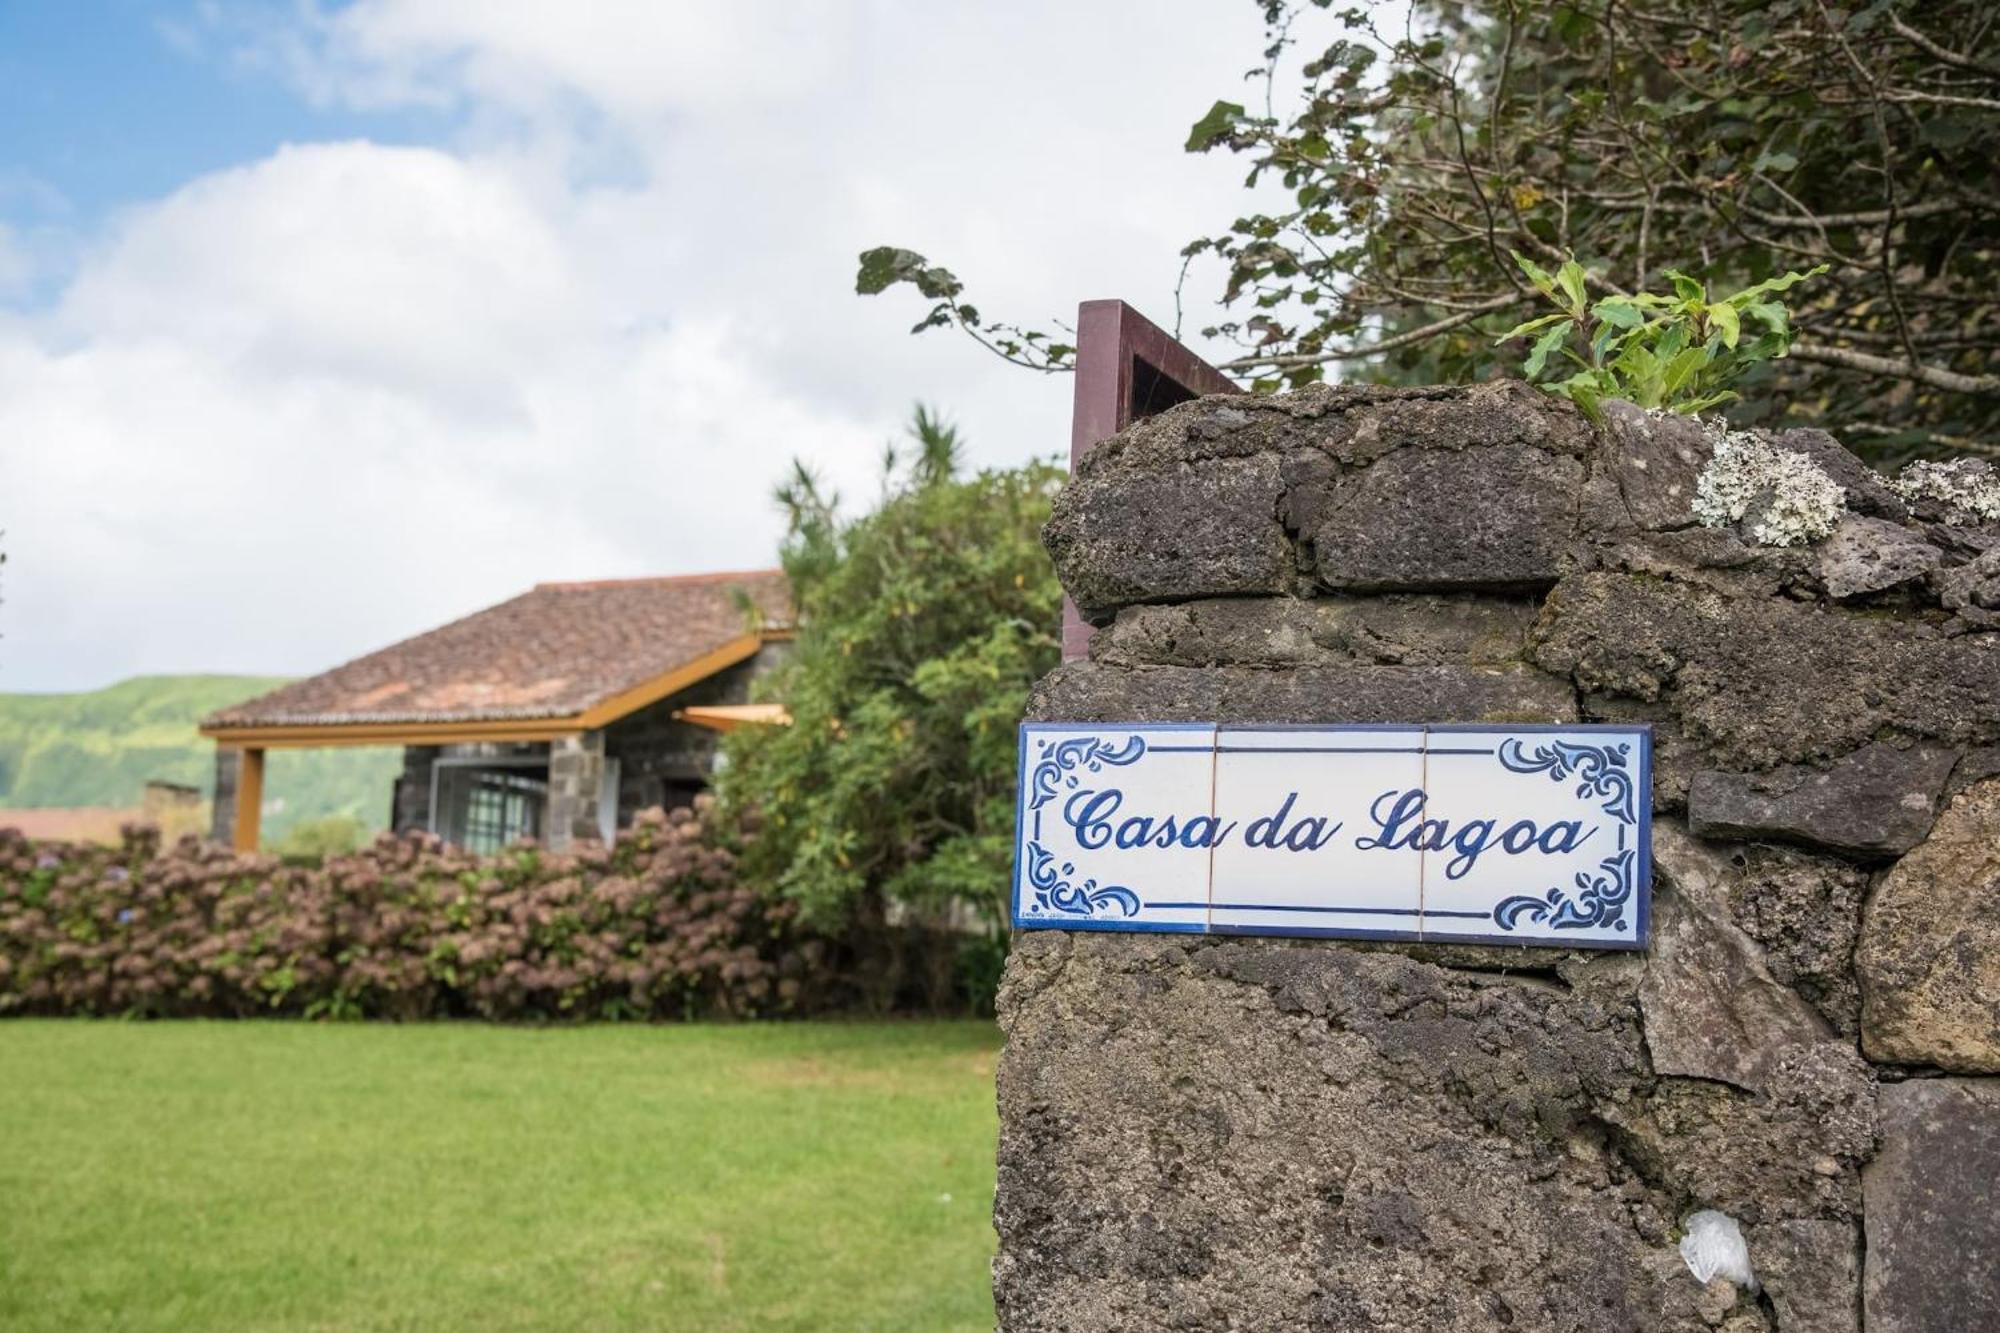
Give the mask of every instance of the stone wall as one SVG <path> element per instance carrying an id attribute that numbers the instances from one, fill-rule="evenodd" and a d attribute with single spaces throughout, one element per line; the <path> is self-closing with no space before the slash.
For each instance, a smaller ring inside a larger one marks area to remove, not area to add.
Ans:
<path id="1" fill-rule="evenodd" d="M 544 842 L 554 852 L 568 852 L 579 842 L 603 842 L 600 814 L 605 772 L 605 732 L 593 730 L 552 740 L 549 747 L 547 812 Z"/>
<path id="2" fill-rule="evenodd" d="M 1812 460 L 1845 489 L 1848 513 L 1825 541 L 1779 548 L 1691 516 L 1713 441 L 1696 423 L 1613 406 L 1604 429 L 1518 383 L 1464 390 L 1315 389 L 1271 398 L 1202 398 L 1138 425 L 1088 455 L 1045 532 L 1066 587 L 1097 629 L 1090 658 L 1047 676 L 1030 702 L 1033 719 L 1256 722 L 1648 721 L 1656 733 L 1654 928 L 1647 953 L 1037 931 L 1018 935 L 1001 996 L 998 1307 L 1006 1329 L 1978 1330 L 2000 1324 L 2000 827 L 2000 528 L 1926 503 L 1916 512 L 1826 434 L 1792 430 L 1771 442 Z M 1677 1250 L 1684 1220 L 1699 1208 L 1725 1211 L 1745 1233 L 1757 1287 L 1695 1280 Z"/>
<path id="3" fill-rule="evenodd" d="M 433 746 L 405 746 L 403 752 L 403 767 L 392 783 L 390 829 L 396 833 L 427 830 L 430 826 L 434 768 L 445 747 Z"/>
<path id="4" fill-rule="evenodd" d="M 605 754 L 619 763 L 619 825 L 628 825 L 640 810 L 656 807 L 672 809 L 690 804 L 695 794 L 709 787 L 722 734 L 708 728 L 673 719 L 673 712 L 691 706 L 748 703 L 755 680 L 783 662 L 792 648 L 788 640 L 766 643 L 752 658 L 706 678 L 680 692 L 618 720 L 606 729 Z"/>

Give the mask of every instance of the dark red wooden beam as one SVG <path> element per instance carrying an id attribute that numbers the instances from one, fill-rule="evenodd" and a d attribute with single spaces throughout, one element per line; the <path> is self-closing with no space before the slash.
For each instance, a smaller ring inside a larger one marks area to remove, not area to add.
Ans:
<path id="1" fill-rule="evenodd" d="M 1121 300 L 1097 300 L 1081 303 L 1078 320 L 1071 456 L 1072 473 L 1085 452 L 1129 425 L 1192 398 L 1208 394 L 1243 392 L 1238 385 Z M 1063 661 L 1079 660 L 1086 655 L 1092 628 L 1081 620 L 1073 604 L 1065 597 L 1063 628 Z"/>

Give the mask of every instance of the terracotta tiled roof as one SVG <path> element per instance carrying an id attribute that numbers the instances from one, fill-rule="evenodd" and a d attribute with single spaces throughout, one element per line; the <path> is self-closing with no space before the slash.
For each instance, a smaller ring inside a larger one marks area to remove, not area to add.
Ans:
<path id="1" fill-rule="evenodd" d="M 728 647 L 753 629 L 742 603 L 747 596 L 766 631 L 786 628 L 790 619 L 787 585 L 781 571 L 763 570 L 668 577 L 543 584 L 511 600 L 212 715 L 203 728 L 511 720 L 573 716 Z"/>

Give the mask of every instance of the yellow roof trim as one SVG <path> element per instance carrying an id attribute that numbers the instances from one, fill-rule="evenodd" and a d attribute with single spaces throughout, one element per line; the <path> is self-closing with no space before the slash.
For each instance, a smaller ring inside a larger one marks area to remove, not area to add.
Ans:
<path id="1" fill-rule="evenodd" d="M 783 705 L 771 703 L 731 705 L 698 705 L 676 710 L 674 715 L 676 719 L 725 733 L 746 725 L 791 725 L 792 719 Z"/>
<path id="2" fill-rule="evenodd" d="M 586 730 L 599 728 L 754 656 L 762 646 L 763 637 L 756 633 L 747 633 L 713 651 L 620 693 L 585 711 L 581 716 L 581 724 Z"/>
<path id="3" fill-rule="evenodd" d="M 384 745 L 443 745 L 489 742 L 532 742 L 553 740 L 585 729 L 577 716 L 545 718 L 454 721 L 369 722 L 202 727 L 199 733 L 221 745 L 248 748 L 285 748 Z"/>

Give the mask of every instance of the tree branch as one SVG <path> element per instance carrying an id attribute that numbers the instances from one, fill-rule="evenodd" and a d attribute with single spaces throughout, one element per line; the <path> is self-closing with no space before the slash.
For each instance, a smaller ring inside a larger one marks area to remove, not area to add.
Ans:
<path id="1" fill-rule="evenodd" d="M 1224 363 L 1218 368 L 1227 371 L 1265 367 L 1278 369 L 1358 359 L 1416 344 L 1519 303 L 1522 297 L 1511 293 L 1486 301 L 1463 312 L 1375 343 L 1322 353 L 1244 357 Z"/>
<path id="2" fill-rule="evenodd" d="M 1968 375 L 1948 369 L 1804 342 L 1793 345 L 1789 356 L 1794 359 L 1898 378 L 1951 392 L 1974 394 L 2000 393 L 2000 375 Z"/>

